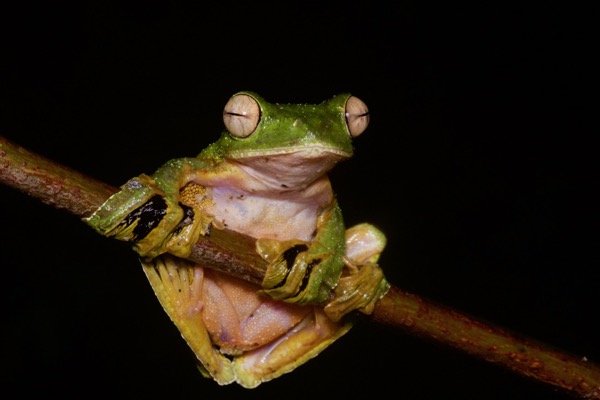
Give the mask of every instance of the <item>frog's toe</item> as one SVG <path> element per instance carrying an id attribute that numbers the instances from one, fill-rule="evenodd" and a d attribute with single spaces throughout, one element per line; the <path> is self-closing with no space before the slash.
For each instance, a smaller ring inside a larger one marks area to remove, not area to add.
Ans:
<path id="1" fill-rule="evenodd" d="M 377 301 L 384 296 L 390 286 L 386 279 L 380 267 L 376 264 L 367 263 L 351 269 L 346 269 L 334 291 L 335 298 L 324 307 L 325 313 L 334 321 L 338 321 L 345 315 L 354 310 L 358 310 L 366 314 L 371 314 Z"/>
<path id="2" fill-rule="evenodd" d="M 179 223 L 185 219 L 185 213 L 180 207 L 169 204 L 165 207 L 164 214 L 152 219 L 151 227 L 145 232 L 143 236 L 138 236 L 134 242 L 134 250 L 141 256 L 147 258 L 153 258 L 168 251 L 168 243 L 171 236 L 170 234 Z"/>
<path id="3" fill-rule="evenodd" d="M 212 215 L 207 212 L 207 208 L 212 204 L 212 200 L 207 194 L 207 190 L 204 186 L 191 182 L 182 188 L 179 194 L 180 201 L 177 207 L 182 210 L 182 214 L 177 216 L 174 221 L 175 225 L 167 234 L 165 241 L 165 247 L 168 252 L 179 257 L 186 258 L 190 255 L 192 249 L 199 237 L 208 233 L 214 219 Z"/>
<path id="4" fill-rule="evenodd" d="M 205 235 L 209 229 L 212 217 L 201 213 L 194 209 L 183 205 L 183 216 L 178 224 L 168 236 L 166 243 L 166 250 L 173 255 L 184 258 L 189 256 L 194 245 L 198 240 L 200 236 Z"/>
<path id="5" fill-rule="evenodd" d="M 361 223 L 346 230 L 346 264 L 339 282 L 334 291 L 334 300 L 325 306 L 325 313 L 336 322 L 344 315 L 354 310 L 358 310 L 369 315 L 373 310 L 376 302 L 386 293 L 390 286 L 387 282 L 381 269 L 376 263 L 386 244 L 385 235 L 376 227 L 367 223 Z"/>
<path id="6" fill-rule="evenodd" d="M 307 272 L 306 251 L 309 248 L 305 242 L 293 240 L 289 241 L 279 241 L 268 239 L 259 239 L 257 242 L 257 251 L 263 258 L 269 262 L 262 284 L 263 292 L 277 300 L 289 300 L 299 292 L 302 286 L 302 283 Z"/>

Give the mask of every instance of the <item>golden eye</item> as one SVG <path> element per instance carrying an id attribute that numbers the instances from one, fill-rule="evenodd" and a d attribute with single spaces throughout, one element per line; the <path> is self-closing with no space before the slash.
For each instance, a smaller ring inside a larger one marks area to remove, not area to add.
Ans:
<path id="1" fill-rule="evenodd" d="M 364 102 L 355 96 L 350 96 L 346 103 L 345 116 L 348 129 L 349 132 L 352 137 L 358 137 L 368 126 L 370 117 L 368 108 Z"/>
<path id="2" fill-rule="evenodd" d="M 223 120 L 226 128 L 234 137 L 243 138 L 252 134 L 258 125 L 261 116 L 260 107 L 257 101 L 251 96 L 244 94 L 239 94 L 231 97 L 224 108 L 223 115 Z"/>

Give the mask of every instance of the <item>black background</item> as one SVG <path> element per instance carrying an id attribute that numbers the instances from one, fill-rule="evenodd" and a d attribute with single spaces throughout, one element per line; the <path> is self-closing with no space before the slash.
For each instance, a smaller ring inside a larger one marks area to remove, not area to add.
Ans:
<path id="1" fill-rule="evenodd" d="M 380 261 L 390 282 L 401 288 L 597 362 L 600 358 L 598 311 L 597 195 L 596 148 L 586 96 L 591 89 L 590 55 L 598 50 L 590 39 L 589 10 L 522 3 L 425 5 L 419 2 L 302 2 L 261 5 L 246 3 L 85 1 L 76 4 L 45 2 L 3 6 L 0 66 L 0 134 L 37 153 L 116 186 L 142 172 L 151 173 L 167 159 L 195 155 L 222 132 L 221 110 L 230 95 L 240 90 L 254 90 L 273 102 L 320 102 L 339 92 L 352 92 L 370 105 L 372 125 L 355 143 L 355 157 L 335 168 L 331 176 L 348 225 L 369 220 L 387 233 L 389 244 Z M 199 376 L 191 353 L 154 298 L 133 252 L 125 245 L 98 236 L 73 216 L 53 209 L 14 190 L 0 186 L 0 258 L 2 315 L 0 345 L 0 389 L 26 397 L 39 392 L 71 399 L 99 395 L 150 398 L 300 398 L 329 393 L 342 397 L 382 393 L 408 399 L 450 398 L 477 399 L 561 399 L 565 396 L 546 386 L 454 351 L 395 330 L 363 322 L 315 359 L 291 373 L 250 391 L 233 385 L 222 387 Z"/>

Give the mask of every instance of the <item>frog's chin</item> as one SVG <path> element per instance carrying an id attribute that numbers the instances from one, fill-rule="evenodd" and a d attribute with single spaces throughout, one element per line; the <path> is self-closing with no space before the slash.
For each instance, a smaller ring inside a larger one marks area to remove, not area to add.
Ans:
<path id="1" fill-rule="evenodd" d="M 342 152 L 336 149 L 312 148 L 304 148 L 286 152 L 273 152 L 250 155 L 234 159 L 247 174 L 273 190 L 281 191 L 292 190 L 302 190 L 327 173 L 336 163 L 349 157 L 348 152 Z"/>

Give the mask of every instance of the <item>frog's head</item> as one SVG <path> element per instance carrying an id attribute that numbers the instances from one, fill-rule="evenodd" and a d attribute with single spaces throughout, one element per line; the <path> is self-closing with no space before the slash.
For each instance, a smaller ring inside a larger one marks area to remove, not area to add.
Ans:
<path id="1" fill-rule="evenodd" d="M 285 178 L 287 187 L 301 187 L 315 180 L 327 172 L 339 161 L 352 156 L 353 151 L 352 140 L 365 130 L 369 121 L 369 113 L 366 104 L 356 97 L 349 94 L 338 95 L 320 104 L 271 104 L 255 93 L 249 92 L 239 92 L 230 98 L 224 109 L 223 117 L 226 130 L 217 143 L 222 157 L 252 169 L 254 173 L 266 176 Z"/>

